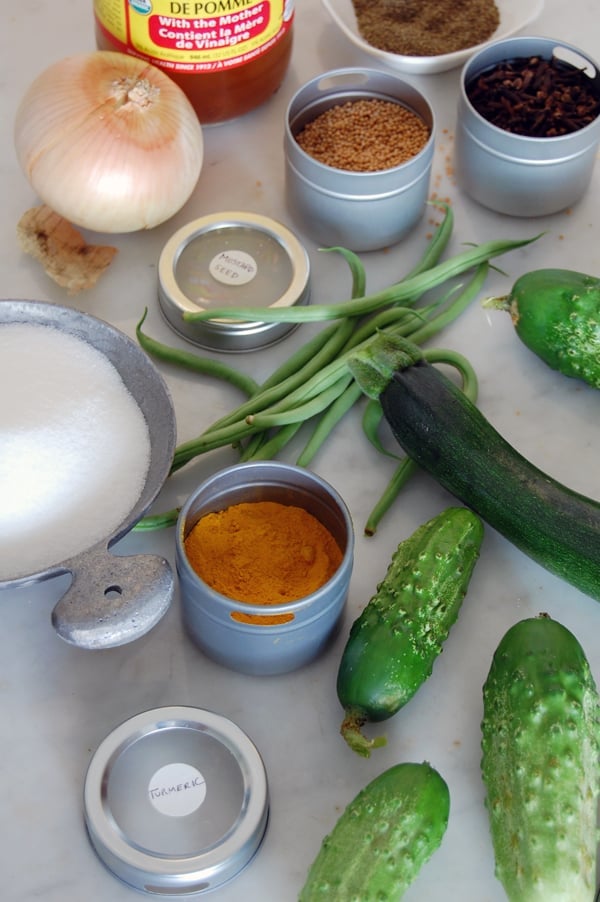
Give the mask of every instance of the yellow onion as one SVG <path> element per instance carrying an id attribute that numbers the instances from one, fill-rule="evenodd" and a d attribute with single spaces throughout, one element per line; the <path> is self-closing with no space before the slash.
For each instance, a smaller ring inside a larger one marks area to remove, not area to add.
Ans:
<path id="1" fill-rule="evenodd" d="M 197 183 L 203 160 L 203 138 L 199 120 L 183 91 L 163 71 L 132 56 L 114 52 L 98 51 L 69 57 L 54 64 L 34 80 L 24 96 L 17 111 L 14 136 L 18 160 L 33 189 L 47 206 L 75 225 L 99 232 L 128 232 L 151 228 L 171 217 L 185 204 Z"/>

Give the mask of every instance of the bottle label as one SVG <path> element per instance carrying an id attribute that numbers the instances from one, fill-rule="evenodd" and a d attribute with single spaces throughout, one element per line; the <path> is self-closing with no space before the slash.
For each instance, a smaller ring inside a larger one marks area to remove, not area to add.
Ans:
<path id="1" fill-rule="evenodd" d="M 237 67 L 267 52 L 292 26 L 295 0 L 193 0 L 94 0 L 94 14 L 98 27 L 113 42 L 121 45 L 123 52 L 133 50 L 136 55 L 150 62 L 156 61 L 163 69 L 191 73 L 210 72 Z"/>

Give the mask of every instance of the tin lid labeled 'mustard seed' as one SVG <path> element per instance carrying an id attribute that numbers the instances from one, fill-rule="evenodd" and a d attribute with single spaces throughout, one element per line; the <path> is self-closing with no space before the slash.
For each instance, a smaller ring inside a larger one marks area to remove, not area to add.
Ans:
<path id="1" fill-rule="evenodd" d="M 100 744 L 89 765 L 84 788 L 84 812 L 89 838 L 99 857 L 116 876 L 136 889 L 157 895 L 195 895 L 214 889 L 238 874 L 248 864 L 262 842 L 268 820 L 268 792 L 266 774 L 260 754 L 248 736 L 233 722 L 215 713 L 192 707 L 163 707 L 137 715 L 119 726 Z"/>
<path id="2" fill-rule="evenodd" d="M 160 307 L 168 322 L 175 331 L 197 345 L 223 351 L 241 351 L 259 349 L 280 340 L 294 328 L 294 324 L 253 322 L 222 318 L 191 322 L 183 318 L 183 314 L 232 307 L 282 307 L 306 304 L 309 298 L 309 262 L 307 252 L 295 235 L 280 223 L 261 215 L 238 212 L 226 212 L 200 218 L 179 229 L 166 244 L 160 256 L 158 270 Z"/>

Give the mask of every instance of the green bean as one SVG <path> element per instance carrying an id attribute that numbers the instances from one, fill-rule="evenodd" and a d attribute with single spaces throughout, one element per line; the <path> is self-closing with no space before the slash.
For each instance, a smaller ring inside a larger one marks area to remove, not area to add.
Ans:
<path id="1" fill-rule="evenodd" d="M 458 352 L 445 349 L 426 349 L 422 351 L 423 357 L 428 362 L 432 364 L 437 363 L 442 363 L 454 367 L 461 377 L 461 389 L 473 404 L 477 402 L 478 388 L 478 381 L 477 376 L 473 367 L 466 357 Z"/>
<path id="2" fill-rule="evenodd" d="M 311 362 L 324 346 L 333 336 L 340 324 L 334 322 L 320 331 L 302 345 L 261 383 L 259 390 L 264 391 L 294 374 L 307 364 Z"/>
<path id="3" fill-rule="evenodd" d="M 539 235 L 532 238 L 516 240 L 494 240 L 473 247 L 408 279 L 404 280 L 373 294 L 337 304 L 310 305 L 301 307 L 277 308 L 221 308 L 210 313 L 204 312 L 183 314 L 185 319 L 192 322 L 212 316 L 249 319 L 260 317 L 265 322 L 311 322 L 367 315 L 389 304 L 395 304 L 411 299 L 417 298 L 451 278 L 477 266 L 481 263 L 512 250 L 525 246 L 538 239 Z"/>
<path id="4" fill-rule="evenodd" d="M 209 451 L 240 442 L 261 430 L 243 420 L 233 423 L 218 429 L 207 430 L 198 437 L 180 444 L 175 450 L 170 473 L 172 473 L 181 468 L 193 458 Z"/>
<path id="5" fill-rule="evenodd" d="M 152 515 L 147 515 L 138 521 L 133 528 L 133 531 L 141 532 L 146 531 L 151 531 L 161 529 L 175 525 L 181 508 L 177 507 L 163 513 Z"/>
<path id="6" fill-rule="evenodd" d="M 233 422 L 218 428 L 211 427 L 199 436 L 178 446 L 175 450 L 171 473 L 179 469 L 195 457 L 212 450 L 242 441 L 263 430 L 305 420 L 320 412 L 332 402 L 353 377 L 342 362 L 334 361 L 335 366 L 327 368 L 315 376 L 319 377 L 317 387 L 301 394 L 297 391 L 293 399 L 294 403 L 288 403 L 288 399 L 283 403 L 269 407 L 266 413 L 260 411 L 239 417 Z M 322 376 L 325 370 L 329 370 L 327 379 Z M 246 405 L 242 405 L 236 412 L 237 413 Z M 311 381 L 314 385 L 316 381 L 314 377 Z"/>
<path id="7" fill-rule="evenodd" d="M 306 403 L 317 396 L 324 390 L 328 389 L 330 385 L 340 379 L 345 372 L 348 358 L 358 349 L 369 342 L 375 333 L 370 330 L 365 339 L 359 344 L 348 344 L 341 353 L 326 366 L 321 368 L 309 379 L 283 398 L 270 407 L 270 413 L 282 413 L 299 403 Z M 386 331 L 390 334 L 405 335 L 406 329 L 401 317 L 399 322 L 390 324 Z"/>
<path id="8" fill-rule="evenodd" d="M 421 344 L 445 327 L 469 306 L 482 289 L 489 270 L 489 265 L 487 261 L 479 264 L 471 280 L 458 298 L 453 301 L 451 305 L 439 311 L 437 315 L 432 317 L 410 335 L 410 340 L 417 344 Z"/>
<path id="9" fill-rule="evenodd" d="M 297 460 L 298 466 L 307 466 L 337 423 L 359 399 L 362 393 L 354 382 L 339 396 L 322 416 Z M 274 437 L 266 438 L 260 433 L 252 437 L 251 444 L 242 455 L 242 460 L 255 459 L 268 459 L 278 453 L 298 430 L 302 424 L 298 422 L 288 424 L 280 429 Z M 408 275 L 412 276 L 430 267 L 439 259 L 449 240 L 453 226 L 453 215 L 447 204 L 441 204 L 445 209 L 445 217 L 421 259 Z M 409 308 L 394 307 L 380 313 L 378 317 L 374 316 L 370 324 L 364 324 L 362 328 L 354 328 L 345 350 L 364 340 L 377 329 L 396 321 L 408 314 L 418 323 L 425 321 L 422 314 Z M 327 252 L 339 252 L 344 256 L 350 267 L 353 277 L 352 298 L 363 296 L 365 290 L 366 274 L 361 260 L 355 253 L 341 247 L 326 248 Z M 268 383 L 273 384 L 279 381 L 280 374 L 276 372 L 270 379 Z M 429 309 L 433 309 L 438 305 L 432 304 Z"/>
<path id="10" fill-rule="evenodd" d="M 243 460 L 270 460 L 277 456 L 281 451 L 295 435 L 303 425 L 302 420 L 294 423 L 290 423 L 280 427 L 275 434 L 267 438 L 263 437 L 263 441 L 253 449 L 251 454 L 244 455 Z"/>
<path id="11" fill-rule="evenodd" d="M 414 313 L 408 308 L 394 308 L 393 312 L 381 312 L 379 321 L 375 316 L 371 325 L 357 328 L 354 320 L 347 319 L 340 323 L 333 323 L 308 341 L 264 382 L 246 402 L 215 422 L 198 438 L 180 445 L 176 451 L 173 469 L 177 469 L 195 456 L 223 445 L 245 439 L 248 434 L 243 422 L 247 416 L 281 402 L 286 406 L 299 400 L 306 396 L 306 389 L 302 390 L 300 399 L 292 393 L 311 382 L 312 378 L 329 365 L 334 364 L 341 349 L 366 339 L 379 325 L 395 321 L 409 314 L 418 317 L 424 317 L 436 305 L 431 305 L 420 313 Z M 352 254 L 345 254 L 353 273 L 353 297 L 364 288 L 364 270 L 358 259 Z M 452 222 L 452 216 L 447 216 L 438 231 L 441 236 L 436 248 L 440 252 L 447 239 L 447 228 Z M 334 367 L 334 373 L 325 374 L 334 379 L 340 372 L 342 367 Z M 221 430 L 233 425 L 233 433 L 227 431 L 224 438 Z M 172 349 L 166 349 L 164 359 L 171 359 Z M 430 248 L 424 258 L 431 260 Z M 214 439 L 209 438 L 216 432 Z"/>
<path id="12" fill-rule="evenodd" d="M 365 535 L 371 536 L 375 535 L 378 526 L 382 518 L 396 500 L 401 491 L 409 480 L 418 469 L 418 466 L 411 458 L 405 457 L 397 466 L 385 490 L 382 494 L 370 513 L 365 524 L 364 531 Z"/>
<path id="13" fill-rule="evenodd" d="M 238 443 L 263 430 L 306 419 L 325 409 L 340 392 L 339 384 L 347 379 L 345 357 L 334 361 L 318 373 L 303 386 L 299 386 L 291 395 L 266 408 L 266 412 L 260 411 L 239 417 L 239 413 L 247 405 L 242 405 L 232 415 L 232 422 L 217 428 L 211 426 L 196 438 L 179 445 L 175 451 L 170 473 L 175 472 L 195 457 L 224 446 Z M 325 394 L 326 403 L 322 400 Z"/>
<path id="14" fill-rule="evenodd" d="M 280 398 L 267 409 L 272 413 L 282 413 L 293 408 L 295 405 L 307 403 L 340 379 L 346 370 L 346 361 L 350 351 L 346 354 L 339 355 L 315 373 L 305 382 L 297 386 L 294 390 Z M 257 411 L 258 416 L 262 411 Z"/>
<path id="15" fill-rule="evenodd" d="M 389 307 L 370 316 L 365 321 L 359 322 L 343 351 L 348 350 L 359 345 L 377 331 L 384 330 L 390 326 L 399 327 L 408 335 L 419 325 L 427 322 L 430 315 L 440 304 L 436 302 L 418 309 L 397 306 Z"/>
<path id="16" fill-rule="evenodd" d="M 175 472 L 197 456 L 227 445 L 239 448 L 241 460 L 272 459 L 286 446 L 308 420 L 318 420 L 297 459 L 298 466 L 307 466 L 338 422 L 360 398 L 362 394 L 347 365 L 348 358 L 357 349 L 371 341 L 378 331 L 404 336 L 421 343 L 443 328 L 467 307 L 483 283 L 491 257 L 535 240 L 490 242 L 460 254 L 443 264 L 438 263 L 451 235 L 454 215 L 448 205 L 443 205 L 446 215 L 421 258 L 402 281 L 376 294 L 366 296 L 366 274 L 360 258 L 343 248 L 331 248 L 344 256 L 352 273 L 352 298 L 343 304 L 314 306 L 291 315 L 299 322 L 334 320 L 299 348 L 260 384 L 222 363 L 168 347 L 150 338 L 141 331 L 147 310 L 136 329 L 141 346 L 149 353 L 167 362 L 209 375 L 225 379 L 243 390 L 250 397 L 235 409 L 209 426 L 201 435 L 179 445 L 175 450 L 171 473 Z M 367 522 L 364 531 L 375 530 L 380 519 L 417 466 L 406 457 L 401 462 Z M 475 274 L 457 299 L 451 297 L 459 288 L 454 288 L 443 297 L 418 308 L 414 306 L 423 294 L 454 276 L 475 267 Z M 451 351 L 426 351 L 427 359 L 455 366 L 461 374 L 465 391 L 477 392 L 472 369 Z M 163 514 L 145 517 L 135 526 L 141 530 L 158 528 L 175 522 L 178 511 L 174 509 Z M 388 453 L 375 438 L 380 414 L 367 403 L 373 423 L 364 431 L 378 450 Z M 262 308 L 260 318 L 263 322 L 271 314 Z M 220 315 L 219 311 L 211 310 L 210 317 Z M 244 309 L 244 318 L 253 313 Z"/>
<path id="17" fill-rule="evenodd" d="M 418 466 L 411 458 L 405 457 L 400 461 L 384 491 L 368 516 L 364 529 L 365 534 L 370 536 L 374 535 L 383 516 L 389 509 L 411 476 L 418 470 Z M 478 391 L 478 381 L 475 371 L 467 359 L 462 354 L 444 349 L 430 349 L 423 351 L 423 356 L 430 363 L 443 363 L 454 367 L 460 375 L 462 380 L 462 390 L 472 402 L 476 403 Z M 379 402 L 374 402 L 374 407 L 379 406 Z"/>
<path id="18" fill-rule="evenodd" d="M 218 428 L 231 422 L 245 413 L 249 414 L 261 409 L 290 392 L 337 355 L 354 329 L 354 324 L 349 320 L 342 323 L 333 323 L 328 329 L 324 329 L 303 345 L 265 380 L 258 390 L 253 393 L 252 398 L 245 408 L 239 408 L 230 415 L 221 418 L 213 427 Z M 365 289 L 366 275 L 363 263 L 355 253 L 344 248 L 334 248 L 344 256 L 350 267 L 352 278 L 352 298 L 361 296 Z"/>
<path id="19" fill-rule="evenodd" d="M 449 204 L 439 201 L 430 201 L 430 204 L 441 207 L 444 211 L 444 217 L 441 223 L 436 229 L 433 236 L 421 258 L 417 263 L 404 277 L 404 279 L 412 278 L 429 269 L 437 263 L 446 248 L 452 233 L 454 224 L 454 218 L 453 211 Z"/>
<path id="20" fill-rule="evenodd" d="M 368 440 L 381 454 L 397 459 L 399 459 L 399 455 L 387 450 L 379 438 L 379 429 L 383 416 L 381 405 L 377 399 L 368 399 L 364 411 L 362 421 L 363 431 Z"/>
<path id="21" fill-rule="evenodd" d="M 311 436 L 297 460 L 298 466 L 307 466 L 337 423 L 359 399 L 362 393 L 356 383 L 352 383 L 333 403 L 320 419 Z M 281 427 L 274 437 L 266 438 L 261 432 L 254 435 L 250 441 L 250 445 L 242 454 L 241 460 L 262 459 L 269 459 L 277 454 L 297 432 L 302 425 L 301 421 Z M 415 275 L 437 262 L 448 242 L 453 228 L 453 217 L 449 208 L 445 204 L 446 214 L 441 225 L 436 231 L 435 236 L 419 263 L 410 271 L 409 276 Z M 396 308 L 381 312 L 379 319 L 375 316 L 369 328 L 355 329 L 349 339 L 348 348 L 369 337 L 376 329 L 395 321 L 408 314 L 419 323 L 423 321 L 423 315 L 409 308 Z M 353 276 L 352 297 L 359 297 L 364 294 L 366 278 L 365 270 L 361 260 L 356 254 L 342 247 L 333 247 L 325 250 L 341 253 L 348 262 Z M 268 385 L 276 384 L 281 379 L 282 371 L 277 371 L 269 378 Z M 290 360 L 291 369 L 295 372 L 296 368 Z M 267 383 L 263 383 L 261 389 L 267 388 Z M 438 305 L 431 304 L 431 310 Z"/>
<path id="22" fill-rule="evenodd" d="M 267 437 L 266 433 L 257 432 L 249 438 L 245 445 L 240 440 L 235 446 L 239 452 L 241 462 L 252 458 L 255 453 L 258 453 L 262 445 L 267 441 Z"/>
<path id="23" fill-rule="evenodd" d="M 252 395 L 258 390 L 258 384 L 254 379 L 219 361 L 199 356 L 191 352 L 170 347 L 154 339 L 143 333 L 142 326 L 146 318 L 148 311 L 145 307 L 143 315 L 136 327 L 136 336 L 141 347 L 148 354 L 161 360 L 179 367 L 198 373 L 218 378 L 230 383 L 248 395 Z"/>
<path id="24" fill-rule="evenodd" d="M 362 391 L 354 380 L 335 400 L 319 421 L 306 445 L 296 461 L 298 466 L 308 466 L 323 443 L 340 420 L 361 397 Z"/>
<path id="25" fill-rule="evenodd" d="M 278 410 L 273 408 L 268 412 L 262 412 L 248 416 L 245 421 L 251 426 L 265 429 L 297 422 L 303 422 L 327 408 L 344 390 L 353 379 L 352 374 L 348 371 L 317 391 L 303 403 L 292 406 L 286 406 Z"/>
<path id="26" fill-rule="evenodd" d="M 344 377 L 347 370 L 347 359 L 362 345 L 371 340 L 372 334 L 371 329 L 360 345 L 354 345 L 314 372 L 312 376 L 289 391 L 295 380 L 291 377 L 263 392 L 236 408 L 231 414 L 214 424 L 198 437 L 176 448 L 172 472 L 183 466 L 195 457 L 214 449 L 243 439 L 262 430 L 257 427 L 257 422 L 281 425 L 291 420 L 285 415 L 300 405 L 306 405 Z M 405 335 L 406 326 L 401 316 L 398 322 L 389 324 L 386 330 L 391 334 Z M 254 415 L 262 412 L 276 418 L 272 420 L 255 420 Z M 343 335 L 343 330 L 334 330 L 331 339 L 338 341 Z M 249 431 L 248 417 L 252 417 L 252 432 Z M 266 424 L 261 428 L 270 428 Z"/>
<path id="27" fill-rule="evenodd" d="M 267 459 L 269 448 L 273 449 L 272 457 L 277 455 L 285 446 L 302 424 L 289 424 L 285 426 L 279 427 L 275 430 L 263 430 L 252 435 L 248 440 L 244 446 L 240 446 L 240 461 L 260 459 Z"/>
<path id="28" fill-rule="evenodd" d="M 332 329 L 327 341 L 323 345 L 302 367 L 276 383 L 269 380 L 267 388 L 261 388 L 249 399 L 229 414 L 223 417 L 210 427 L 210 430 L 219 429 L 266 409 L 279 402 L 285 403 L 290 396 L 336 359 L 340 350 L 345 344 L 354 327 L 352 321 L 348 320 Z"/>
<path id="29" fill-rule="evenodd" d="M 359 257 L 354 252 L 342 247 L 337 246 L 324 249 L 325 253 L 336 252 L 344 256 L 349 265 L 352 276 L 352 290 L 351 297 L 356 298 L 364 295 L 366 287 L 366 273 L 364 265 Z"/>
<path id="30" fill-rule="evenodd" d="M 336 322 L 299 348 L 297 352 L 280 366 L 261 386 L 262 392 L 294 376 L 284 385 L 284 392 L 290 392 L 296 384 L 299 384 L 327 362 L 327 358 L 332 359 L 344 345 L 346 338 L 350 337 L 354 329 L 354 323 L 347 321 L 340 324 Z M 329 249 L 342 253 L 348 263 L 352 274 L 352 298 L 362 296 L 365 290 L 366 274 L 363 263 L 355 253 L 345 248 L 338 247 Z"/>
<path id="31" fill-rule="evenodd" d="M 337 305 L 303 308 L 297 322 L 313 320 L 308 310 L 326 311 L 326 316 L 318 314 L 314 321 L 330 318 L 334 321 L 302 346 L 258 387 L 249 399 L 205 430 L 200 436 L 184 443 L 176 449 L 171 472 L 175 471 L 197 456 L 228 444 L 240 446 L 242 459 L 272 459 L 293 438 L 306 420 L 319 418 L 296 462 L 305 467 L 339 420 L 359 400 L 360 392 L 347 366 L 349 356 L 371 340 L 378 331 L 405 336 L 420 343 L 442 329 L 467 307 L 483 283 L 491 257 L 525 245 L 534 240 L 489 242 L 460 254 L 445 263 L 437 263 L 451 235 L 452 215 L 449 209 L 426 252 L 404 280 L 369 297 L 365 296 L 365 274 L 360 259 L 340 248 L 352 271 L 352 300 Z M 401 462 L 367 522 L 366 530 L 373 529 L 416 467 L 411 460 L 406 459 Z M 443 297 L 418 308 L 413 306 L 420 296 L 455 276 L 471 269 L 475 270 L 466 288 L 453 288 Z M 431 359 L 458 367 L 467 391 L 473 391 L 472 370 L 449 351 L 427 351 Z M 244 317 L 253 314 L 244 309 Z M 460 290 L 458 299 L 451 296 Z"/>
<path id="32" fill-rule="evenodd" d="M 481 263 L 470 282 L 460 295 L 451 305 L 410 336 L 410 340 L 416 343 L 421 343 L 445 326 L 467 307 L 480 290 L 488 271 L 488 263 Z M 380 521 L 407 482 L 418 468 L 409 458 L 405 458 L 399 464 L 385 490 L 367 518 L 365 526 L 365 534 L 374 535 Z M 434 349 L 429 349 L 423 353 L 430 362 L 448 363 L 458 369 L 463 379 L 462 389 L 475 404 L 478 391 L 476 374 L 471 366 L 462 355 L 446 351 L 439 352 Z M 379 402 L 368 402 L 363 419 L 363 429 L 365 425 L 365 416 L 370 418 L 365 431 L 370 441 L 383 453 L 389 453 L 376 441 L 375 430 L 380 418 L 377 413 L 380 408 Z"/>

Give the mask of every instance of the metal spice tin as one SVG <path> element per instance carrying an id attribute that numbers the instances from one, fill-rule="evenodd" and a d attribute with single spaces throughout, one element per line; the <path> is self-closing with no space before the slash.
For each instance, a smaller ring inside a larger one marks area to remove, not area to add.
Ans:
<path id="1" fill-rule="evenodd" d="M 202 652 L 225 667 L 257 676 L 270 676 L 296 670 L 314 660 L 326 650 L 337 633 L 346 603 L 353 565 L 354 533 L 351 517 L 344 501 L 330 484 L 307 469 L 277 461 L 253 461 L 234 465 L 212 475 L 192 493 L 181 509 L 176 531 L 176 562 L 181 592 L 182 616 L 187 632 Z M 190 565 L 185 552 L 185 538 L 198 520 L 207 513 L 224 509 L 233 504 L 254 501 L 275 501 L 302 507 L 318 519 L 332 534 L 343 552 L 343 558 L 336 572 L 320 589 L 296 601 L 266 606 L 239 602 L 218 593 L 202 580 Z M 240 622 L 235 616 L 241 612 L 254 616 L 255 623 Z M 265 615 L 281 616 L 283 623 L 264 623 Z"/>
<path id="2" fill-rule="evenodd" d="M 512 133 L 498 127 L 485 119 L 470 103 L 466 87 L 478 74 L 501 62 L 528 57 L 551 59 L 555 56 L 584 69 L 600 92 L 600 71 L 597 64 L 586 54 L 565 42 L 549 38 L 521 36 L 492 43 L 473 56 L 462 70 L 455 143 L 455 167 L 457 180 L 462 189 L 481 205 L 499 213 L 521 217 L 541 216 L 556 213 L 575 203 L 583 196 L 590 182 L 600 141 L 600 117 L 578 131 L 555 137 L 530 137 Z"/>
<path id="3" fill-rule="evenodd" d="M 109 734 L 92 757 L 85 780 L 84 799 L 85 822 L 91 842 L 100 859 L 122 882 L 149 894 L 169 896 L 192 896 L 214 889 L 237 875 L 251 860 L 263 840 L 268 818 L 268 791 L 266 774 L 261 757 L 251 740 L 236 724 L 221 715 L 193 707 L 174 706 L 155 709 L 132 717 Z"/>
<path id="4" fill-rule="evenodd" d="M 359 68 L 332 70 L 310 81 L 301 87 L 289 103 L 286 116 L 284 141 L 285 159 L 285 183 L 288 208 L 314 240 L 326 246 L 339 245 L 358 252 L 376 250 L 395 244 L 408 234 L 424 214 L 428 197 L 435 139 L 435 124 L 433 110 L 424 96 L 408 82 L 391 73 Z M 312 157 L 301 148 L 295 137 L 306 124 L 333 106 L 353 101 L 377 99 L 399 103 L 420 117 L 430 129 L 429 139 L 421 151 L 407 161 L 391 168 L 370 172 L 357 172 L 333 168 Z"/>
<path id="5" fill-rule="evenodd" d="M 160 256 L 158 270 L 160 307 L 170 326 L 182 336 L 197 345 L 216 350 L 235 352 L 259 349 L 278 341 L 295 328 L 295 324 L 250 322 L 231 319 L 214 319 L 190 323 L 183 318 L 183 312 L 197 312 L 219 307 L 249 306 L 260 307 L 286 307 L 308 303 L 310 292 L 310 267 L 307 252 L 295 235 L 282 224 L 262 215 L 242 212 L 224 212 L 197 219 L 177 231 L 166 244 Z"/>

